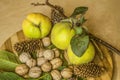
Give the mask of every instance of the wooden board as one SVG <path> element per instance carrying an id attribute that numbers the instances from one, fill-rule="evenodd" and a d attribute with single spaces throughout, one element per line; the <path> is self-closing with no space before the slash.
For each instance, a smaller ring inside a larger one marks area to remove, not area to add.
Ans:
<path id="1" fill-rule="evenodd" d="M 96 51 L 95 59 L 93 60 L 95 63 L 100 65 L 104 67 L 105 68 L 105 72 L 99 77 L 91 80 L 110 80 L 112 79 L 113 71 L 113 67 L 112 56 L 112 52 L 110 51 L 104 46 L 100 44 L 98 44 L 98 45 L 101 50 L 102 54 Z M 27 39 L 24 35 L 22 31 L 22 30 L 18 32 L 13 35 L 8 39 L 4 42 L 4 43 L 0 48 L 1 49 L 7 50 L 8 51 L 13 52 L 13 48 L 12 47 L 16 42 L 20 42 L 26 40 Z M 88 79 L 90 80 L 92 79 Z M 104 56 L 101 56 L 102 55 Z"/>

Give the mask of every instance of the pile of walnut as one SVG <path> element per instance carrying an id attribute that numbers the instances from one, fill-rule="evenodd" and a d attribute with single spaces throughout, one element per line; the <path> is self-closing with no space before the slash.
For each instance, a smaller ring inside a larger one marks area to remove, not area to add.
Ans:
<path id="1" fill-rule="evenodd" d="M 60 57 L 60 52 L 57 48 L 51 49 L 43 49 L 45 48 L 41 49 L 38 51 L 37 52 L 36 57 L 37 55 L 37 59 L 33 59 L 31 55 L 28 53 L 22 52 L 19 56 L 19 60 L 20 60 L 22 64 L 18 65 L 15 70 L 15 72 L 21 76 L 26 77 L 37 78 L 41 76 L 42 74 L 42 72 L 49 72 L 51 75 L 53 79 L 54 80 L 61 80 L 63 78 L 67 79 L 72 77 L 73 74 L 72 69 L 68 68 L 65 68 L 61 71 L 60 72 L 57 68 L 61 67 L 63 62 Z M 51 43 L 49 37 L 46 37 L 42 39 L 42 40 L 44 47 L 46 47 L 50 45 Z"/>

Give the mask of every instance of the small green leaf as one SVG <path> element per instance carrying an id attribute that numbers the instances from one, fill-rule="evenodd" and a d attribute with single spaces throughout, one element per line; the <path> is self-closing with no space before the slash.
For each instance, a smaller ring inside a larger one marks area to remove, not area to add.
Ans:
<path id="1" fill-rule="evenodd" d="M 85 16 L 81 16 L 80 21 L 79 19 L 80 24 L 82 24 L 86 22 L 88 20 L 83 17 Z"/>
<path id="2" fill-rule="evenodd" d="M 12 72 L 0 72 L 0 80 L 25 80 L 25 79 L 16 74 Z"/>
<path id="3" fill-rule="evenodd" d="M 39 80 L 52 80 L 52 76 L 48 73 L 44 73 L 43 76 L 40 77 Z"/>
<path id="4" fill-rule="evenodd" d="M 83 31 L 82 27 L 76 27 L 78 26 L 74 27 L 76 34 L 77 34 L 81 35 Z"/>
<path id="5" fill-rule="evenodd" d="M 51 45 L 47 47 L 47 49 L 51 49 L 56 48 L 56 46 L 52 44 Z"/>
<path id="6" fill-rule="evenodd" d="M 81 14 L 85 14 L 85 13 L 88 9 L 88 7 L 86 7 L 80 6 L 82 7 L 77 7 L 74 11 L 71 16 L 75 16 Z"/>
<path id="7" fill-rule="evenodd" d="M 60 51 L 61 55 L 60 53 L 60 58 L 64 61 L 63 64 L 63 66 L 67 66 L 68 64 L 68 63 L 64 56 L 64 52 L 62 51 Z"/>
<path id="8" fill-rule="evenodd" d="M 12 53 L 7 51 L 1 50 L 0 53 L 0 70 L 7 71 L 14 71 L 14 70 L 19 63 L 20 63 L 17 57 L 18 56 L 16 56 Z"/>
<path id="9" fill-rule="evenodd" d="M 61 66 L 57 68 L 60 72 L 61 71 L 65 68 L 67 68 L 67 66 Z"/>
<path id="10" fill-rule="evenodd" d="M 88 46 L 89 42 L 89 36 L 84 34 L 82 35 L 76 35 L 72 37 L 74 38 L 72 38 L 70 43 L 71 45 L 72 50 L 75 55 L 79 57 L 81 57 L 86 50 Z"/>
<path id="11" fill-rule="evenodd" d="M 43 80 L 52 80 L 52 78 L 50 74 L 48 73 L 44 74 L 47 76 L 42 79 Z"/>

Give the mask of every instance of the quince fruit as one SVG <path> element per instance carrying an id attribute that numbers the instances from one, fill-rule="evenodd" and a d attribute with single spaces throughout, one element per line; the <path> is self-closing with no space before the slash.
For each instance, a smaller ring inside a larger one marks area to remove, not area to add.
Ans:
<path id="1" fill-rule="evenodd" d="M 25 36 L 29 38 L 42 38 L 48 35 L 51 29 L 52 24 L 51 23 L 50 19 L 46 16 L 40 13 L 32 13 L 28 14 L 26 18 L 23 22 L 22 26 L 23 30 Z"/>
<path id="2" fill-rule="evenodd" d="M 53 27 L 51 34 L 51 40 L 54 45 L 58 48 L 63 50 L 67 49 L 70 44 L 71 37 L 72 38 L 75 34 L 74 28 L 73 30 L 72 28 L 72 24 L 68 22 L 58 22 L 60 23 L 56 23 Z"/>
<path id="3" fill-rule="evenodd" d="M 73 52 L 71 48 L 71 46 L 69 46 L 67 50 L 68 58 L 71 64 L 79 65 L 82 64 L 87 63 L 93 60 L 93 59 L 95 55 L 95 49 L 92 43 L 90 42 L 88 45 L 88 47 L 81 57 L 76 56 Z"/>

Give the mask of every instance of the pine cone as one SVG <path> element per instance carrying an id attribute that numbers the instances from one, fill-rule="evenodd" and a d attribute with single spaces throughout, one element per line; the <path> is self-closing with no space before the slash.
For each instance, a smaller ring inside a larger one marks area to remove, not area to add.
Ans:
<path id="1" fill-rule="evenodd" d="M 14 45 L 13 47 L 16 52 L 19 53 L 25 52 L 29 53 L 33 53 L 37 51 L 36 50 L 40 49 L 42 46 L 42 42 L 39 38 L 38 40 L 28 40 L 21 42 L 19 42 L 15 44 Z"/>
<path id="2" fill-rule="evenodd" d="M 80 65 L 78 66 L 74 66 L 74 74 L 77 76 L 84 78 L 92 77 L 96 77 L 100 76 L 104 69 L 102 69 L 104 68 L 94 63 L 89 63 L 87 64 Z"/>
<path id="3" fill-rule="evenodd" d="M 61 22 L 59 21 L 65 19 L 65 17 L 60 13 L 64 13 L 64 12 L 63 8 L 59 6 L 55 6 L 55 9 L 52 9 L 51 15 L 51 19 L 53 23 L 54 24 L 58 22 Z"/>
<path id="4" fill-rule="evenodd" d="M 64 11 L 62 7 L 57 5 L 55 5 L 56 11 L 57 9 L 60 13 L 64 13 Z"/>

